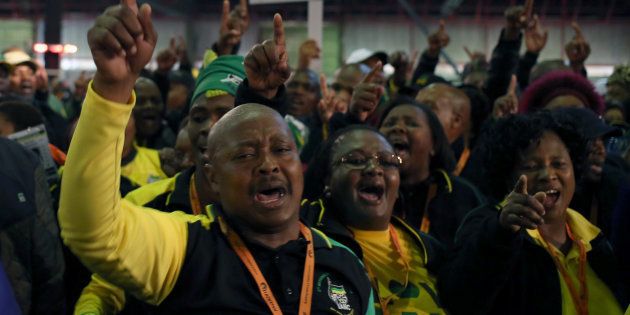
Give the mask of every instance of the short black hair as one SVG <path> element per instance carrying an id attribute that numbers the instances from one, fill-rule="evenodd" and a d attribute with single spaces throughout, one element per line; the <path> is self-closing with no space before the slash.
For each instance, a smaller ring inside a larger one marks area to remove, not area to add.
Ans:
<path id="1" fill-rule="evenodd" d="M 476 150 L 482 163 L 483 173 L 483 179 L 480 179 L 480 187 L 485 194 L 497 201 L 502 200 L 512 190 L 514 183 L 514 172 L 517 164 L 525 151 L 533 144 L 539 142 L 545 131 L 551 131 L 558 135 L 568 149 L 573 165 L 575 178 L 577 183 L 583 167 L 587 150 L 587 140 L 583 137 L 577 124 L 569 120 L 560 120 L 549 111 L 545 110 L 529 115 L 513 115 L 499 120 L 486 130 L 478 143 Z"/>
<path id="2" fill-rule="evenodd" d="M 44 123 L 44 119 L 43 116 L 39 110 L 33 106 L 19 101 L 6 101 L 0 103 L 0 114 L 4 115 L 8 121 L 10 121 L 14 126 L 16 132 L 24 130 L 30 127 L 33 127 Z"/>
<path id="3" fill-rule="evenodd" d="M 430 127 L 434 154 L 431 158 L 429 167 L 431 172 L 441 169 L 449 173 L 453 171 L 455 167 L 455 160 L 454 155 L 444 131 L 440 121 L 430 107 L 415 100 L 415 99 L 405 96 L 399 96 L 390 102 L 390 103 L 381 116 L 381 119 L 378 125 L 380 128 L 390 112 L 395 108 L 399 106 L 406 105 L 412 106 L 418 108 L 426 115 L 429 127 Z"/>
<path id="4" fill-rule="evenodd" d="M 323 198 L 325 183 L 331 172 L 331 160 L 335 143 L 341 136 L 354 131 L 361 130 L 371 131 L 381 136 L 385 139 L 387 138 L 376 129 L 368 125 L 356 124 L 344 128 L 337 131 L 324 142 L 321 143 L 318 148 L 315 155 L 309 164 L 304 177 L 304 187 L 303 198 L 310 200 L 315 200 L 321 198 Z"/>

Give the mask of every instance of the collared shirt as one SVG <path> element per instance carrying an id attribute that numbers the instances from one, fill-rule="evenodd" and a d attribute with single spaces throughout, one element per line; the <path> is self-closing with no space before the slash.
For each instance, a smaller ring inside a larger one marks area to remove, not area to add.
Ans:
<path id="1" fill-rule="evenodd" d="M 590 314 L 622 314 L 621 308 L 615 297 L 611 291 L 586 262 L 586 280 L 588 291 L 588 306 Z M 587 255 L 592 248 L 590 242 L 597 237 L 600 232 L 599 228 L 592 224 L 577 212 L 571 209 L 567 209 L 567 222 L 576 240 L 584 244 Z M 578 278 L 579 266 L 579 249 L 578 245 L 574 243 L 566 255 L 552 245 L 550 250 L 554 250 L 557 256 L 567 271 L 572 281 L 579 288 L 580 283 Z M 562 315 L 568 315 L 577 314 L 571 294 L 565 281 L 558 270 L 558 278 L 560 282 L 562 302 Z M 533 238 L 537 245 L 545 247 L 544 241 L 538 230 L 527 230 L 528 234 Z"/>

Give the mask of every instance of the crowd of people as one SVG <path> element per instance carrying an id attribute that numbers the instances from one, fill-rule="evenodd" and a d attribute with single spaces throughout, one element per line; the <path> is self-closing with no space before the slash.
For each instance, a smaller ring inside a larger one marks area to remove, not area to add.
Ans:
<path id="1" fill-rule="evenodd" d="M 244 57 L 236 54 L 250 22 L 247 0 L 233 8 L 224 0 L 218 42 L 208 44 L 201 69 L 194 69 L 183 38 L 172 38 L 169 47 L 154 54 L 157 38 L 149 4 L 138 5 L 135 0 L 123 0 L 98 17 L 86 35 L 97 71 L 92 75 L 83 72 L 71 87 L 65 82 L 49 82 L 44 67 L 19 48 L 5 48 L 0 59 L 0 314 L 622 314 L 630 312 L 630 236 L 624 232 L 630 225 L 630 65 L 617 65 L 607 82 L 605 95 L 600 95 L 588 79 L 585 64 L 591 49 L 578 24 L 573 22 L 575 36 L 564 46 L 568 60 L 537 60 L 547 41 L 547 33 L 535 12 L 533 0 L 505 10 L 505 24 L 489 59 L 482 53 L 466 50 L 470 58 L 459 80 L 452 82 L 434 73 L 442 51 L 451 42 L 444 20 L 429 37 L 423 53 L 354 51 L 331 80 L 309 68 L 312 60 L 320 57 L 321 50 L 312 39 L 300 44 L 298 68 L 290 68 L 282 16 L 273 15 L 273 38 L 253 46 Z M 49 143 L 36 149 L 21 142 L 38 126 L 43 126 Z M 395 73 L 386 76 L 383 67 L 390 63 Z M 54 161 L 54 174 L 48 172 L 46 160 Z M 155 55 L 157 70 L 146 68 Z"/>

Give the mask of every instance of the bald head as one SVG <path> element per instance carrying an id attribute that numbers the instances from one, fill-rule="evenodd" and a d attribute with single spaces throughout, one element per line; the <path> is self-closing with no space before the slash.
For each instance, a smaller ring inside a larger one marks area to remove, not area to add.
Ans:
<path id="1" fill-rule="evenodd" d="M 452 86 L 442 83 L 435 83 L 426 87 L 419 92 L 416 98 L 419 102 L 429 105 L 438 117 L 442 125 L 450 143 L 452 143 L 467 132 L 469 128 L 470 122 L 471 109 L 470 100 L 464 92 Z"/>
<path id="2" fill-rule="evenodd" d="M 279 113 L 268 107 L 256 104 L 244 104 L 236 107 L 223 116 L 211 129 L 208 138 L 208 152 L 209 163 L 204 166 L 204 173 L 212 191 L 217 193 L 217 199 L 220 203 L 224 212 L 242 230 L 245 237 L 254 238 L 262 234 L 266 235 L 287 232 L 295 236 L 299 229 L 299 213 L 303 184 L 302 166 L 292 133 Z"/>
<path id="3" fill-rule="evenodd" d="M 254 121 L 267 122 L 271 120 L 275 121 L 277 127 L 291 135 L 290 129 L 280 114 L 276 110 L 264 105 L 250 103 L 237 106 L 228 112 L 218 120 L 216 124 L 212 127 L 208 136 L 208 157 L 212 160 L 218 148 L 224 147 L 227 142 L 235 141 L 238 134 L 234 131 L 241 130 L 244 124 L 250 124 Z"/>

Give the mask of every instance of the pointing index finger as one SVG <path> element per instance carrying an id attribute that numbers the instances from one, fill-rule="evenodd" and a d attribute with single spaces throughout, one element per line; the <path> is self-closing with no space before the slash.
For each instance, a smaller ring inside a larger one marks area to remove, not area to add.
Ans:
<path id="1" fill-rule="evenodd" d="M 469 49 L 467 46 L 464 46 L 463 48 L 468 56 L 470 58 L 468 59 L 473 59 L 473 54 Z"/>
<path id="2" fill-rule="evenodd" d="M 248 1 L 246 0 L 240 0 L 241 16 L 241 17 L 245 17 L 248 16 Z"/>
<path id="3" fill-rule="evenodd" d="M 230 4 L 229 0 L 224 0 L 223 3 L 222 9 L 221 24 L 221 30 L 224 32 L 226 32 L 228 28 L 228 19 L 230 11 Z"/>
<path id="4" fill-rule="evenodd" d="M 534 0 L 527 0 L 524 7 L 524 13 L 526 16 L 528 21 L 529 20 L 530 20 L 532 15 L 533 9 Z"/>
<path id="5" fill-rule="evenodd" d="M 517 193 L 523 194 L 527 195 L 527 178 L 525 175 L 521 175 L 518 180 L 513 191 Z"/>
<path id="6" fill-rule="evenodd" d="M 517 80 L 516 75 L 512 75 L 511 78 L 511 80 L 508 89 L 507 94 L 511 95 L 515 95 L 516 94 Z"/>
<path id="7" fill-rule="evenodd" d="M 326 77 L 322 72 L 320 75 L 319 81 L 320 79 L 320 84 L 321 94 L 322 98 L 325 98 L 328 94 L 328 90 L 326 81 Z"/>
<path id="8" fill-rule="evenodd" d="M 444 32 L 445 30 L 445 21 L 444 19 L 440 19 L 439 24 L 439 30 L 440 32 Z"/>
<path id="9" fill-rule="evenodd" d="M 277 46 L 285 46 L 285 35 L 282 18 L 280 14 L 276 13 L 274 16 L 274 41 Z"/>
<path id="10" fill-rule="evenodd" d="M 376 76 L 377 73 L 381 70 L 382 66 L 382 62 L 380 61 L 378 61 L 374 67 L 367 75 L 362 81 L 362 83 L 372 83 L 372 81 Z"/>
<path id="11" fill-rule="evenodd" d="M 138 6 L 136 0 L 121 0 L 121 3 L 119 4 L 127 6 L 136 14 L 138 14 L 139 11 Z"/>
<path id="12" fill-rule="evenodd" d="M 577 38 L 583 38 L 583 34 L 579 25 L 576 21 L 575 21 L 571 23 L 571 27 L 574 29 Z"/>

